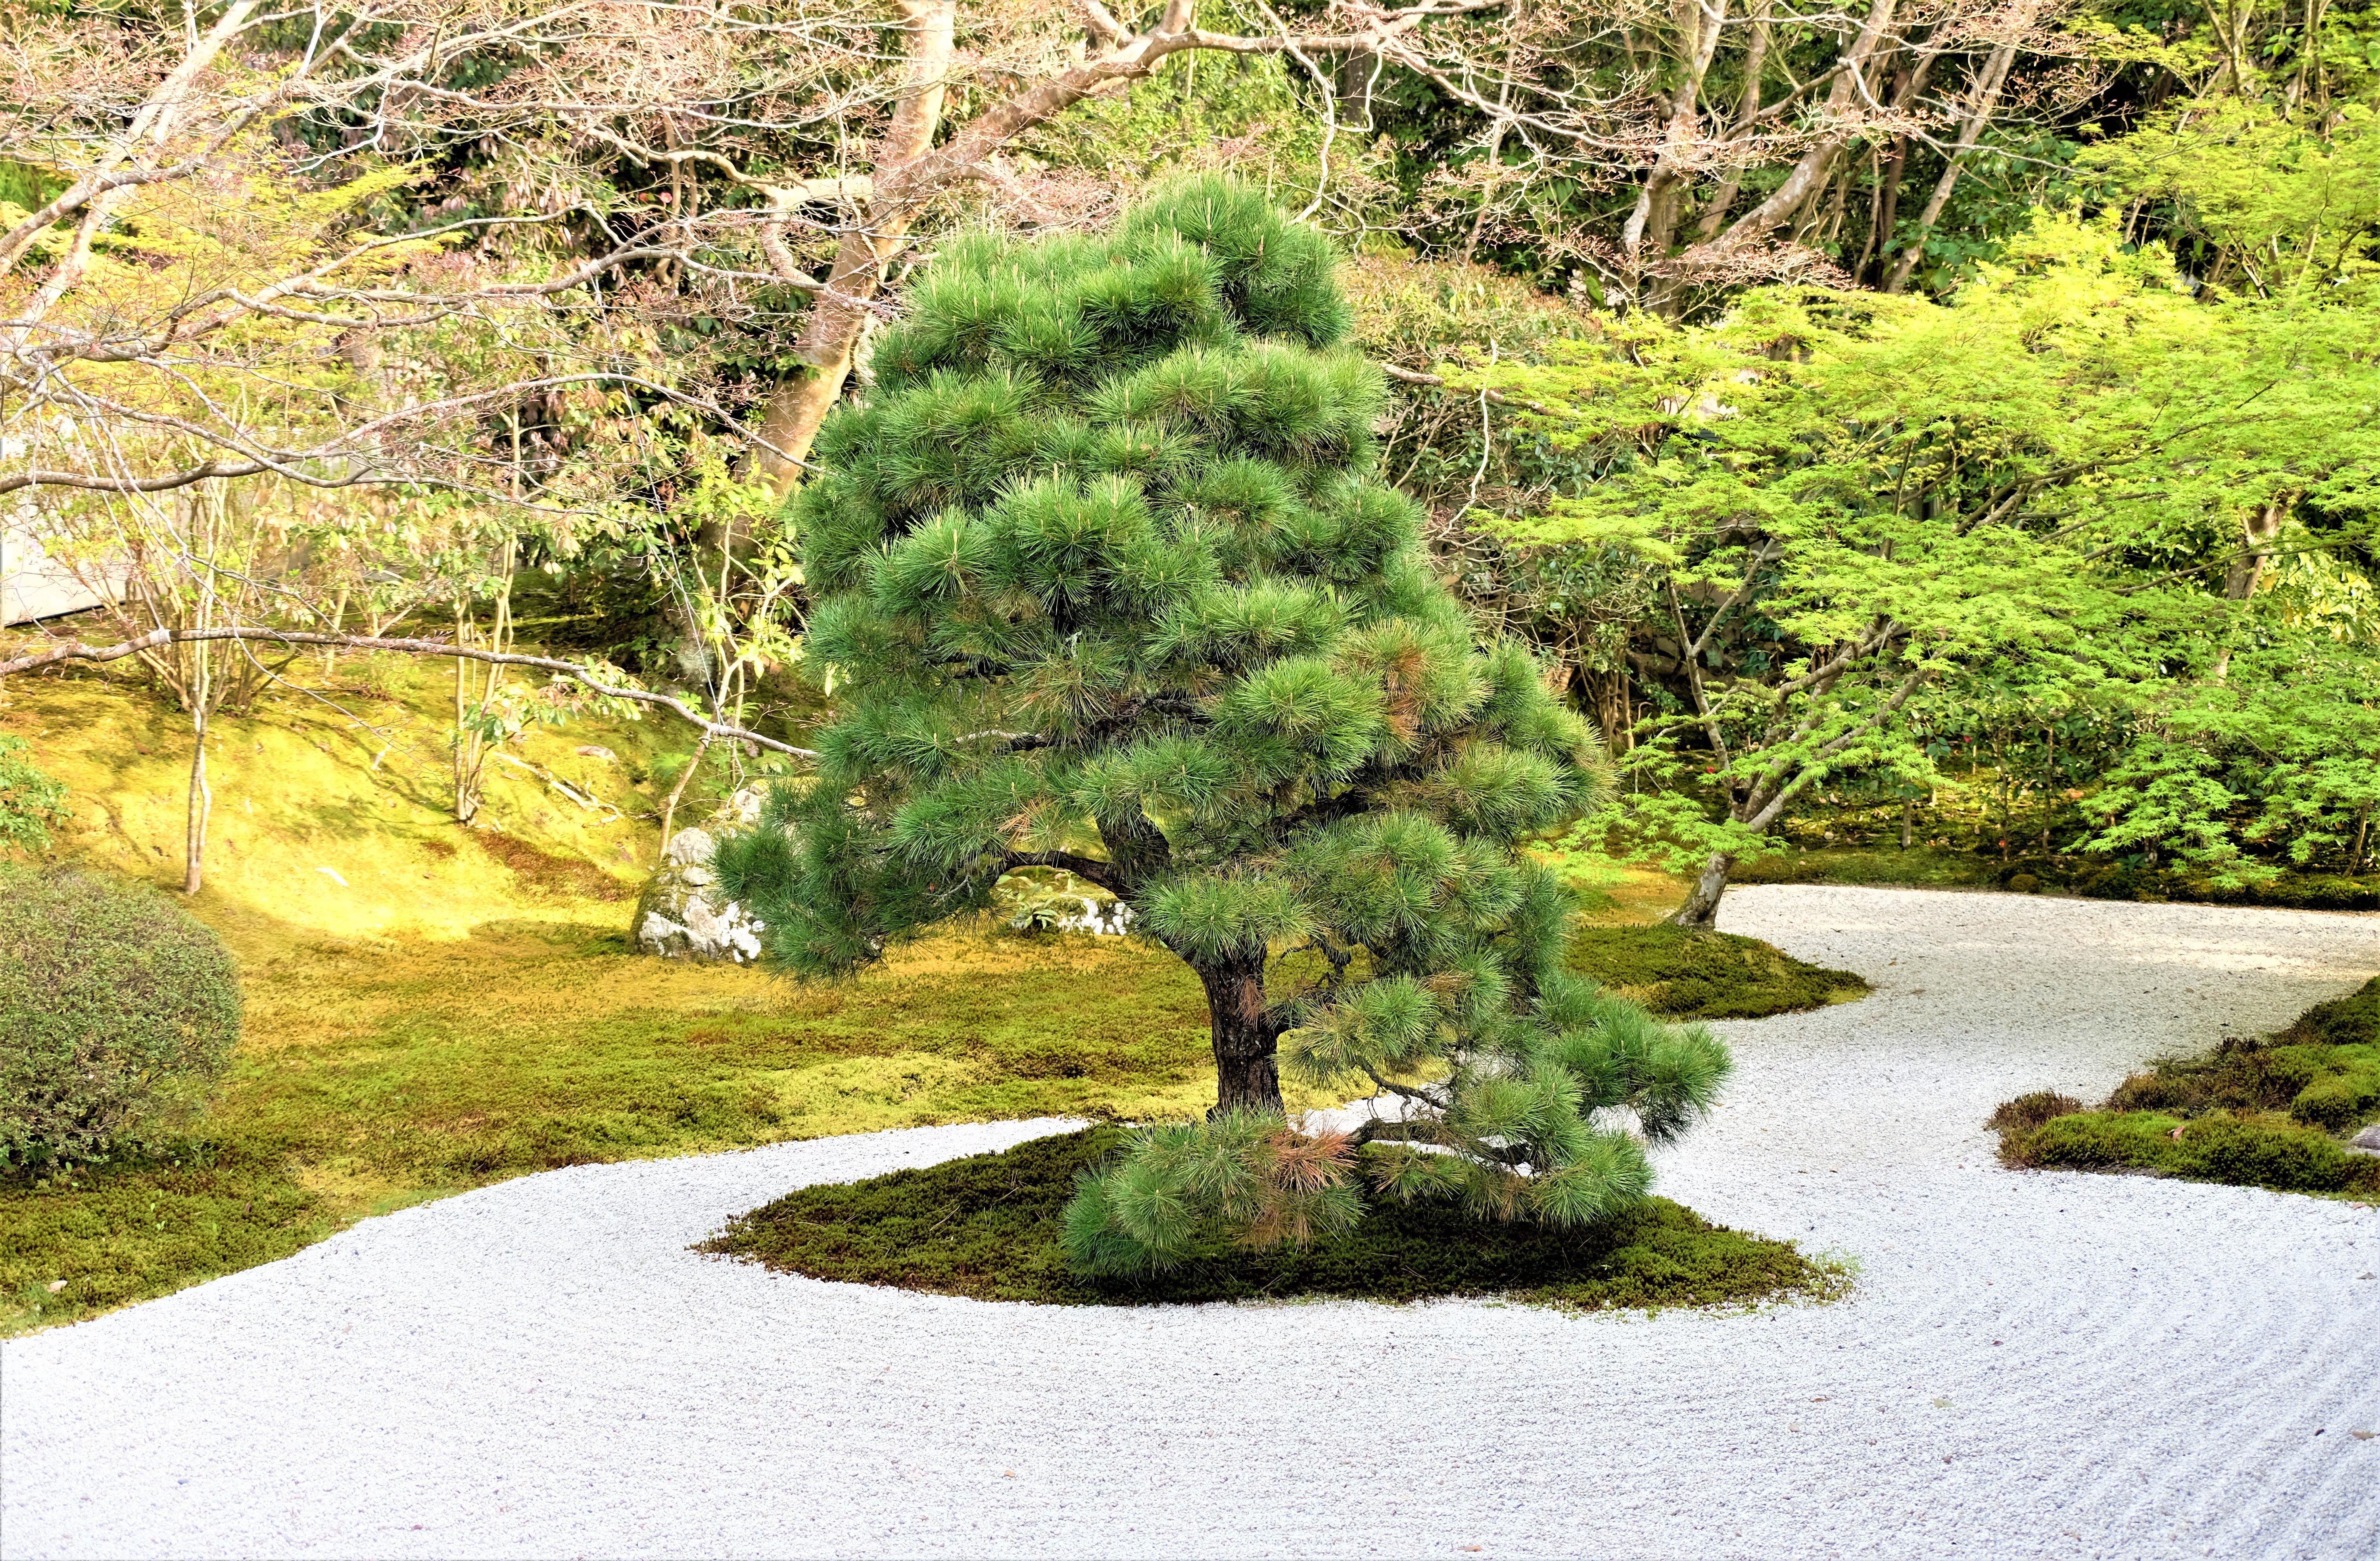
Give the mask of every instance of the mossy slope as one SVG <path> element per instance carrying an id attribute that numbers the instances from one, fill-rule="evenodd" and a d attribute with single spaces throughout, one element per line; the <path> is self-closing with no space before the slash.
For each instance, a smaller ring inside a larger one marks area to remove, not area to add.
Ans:
<path id="1" fill-rule="evenodd" d="M 1500 1295 L 1572 1309 L 1739 1306 L 1787 1299 L 1832 1299 L 1848 1286 L 1844 1272 L 1806 1259 L 1794 1246 L 1718 1227 L 1669 1200 L 1654 1199 L 1610 1225 L 1566 1234 L 1529 1225 L 1487 1225 L 1453 1207 L 1428 1203 L 1378 1206 L 1351 1237 L 1305 1248 L 1242 1249 L 1217 1238 L 1189 1262 L 1160 1276 L 1129 1282 L 1095 1282 L 1070 1273 L 1057 1238 L 1076 1176 L 1111 1157 L 1122 1132 L 1104 1128 L 1033 1140 L 1003 1153 L 973 1156 L 849 1184 L 808 1187 L 741 1217 L 698 1250 L 755 1261 L 784 1273 L 993 1300 L 1106 1306 L 1330 1296 L 1402 1303 L 1434 1297 Z"/>
<path id="2" fill-rule="evenodd" d="M 204 889 L 192 907 L 234 945 L 265 946 L 295 927 L 307 938 L 463 938 L 487 920 L 575 920 L 573 902 L 628 900 L 657 852 L 657 801 L 650 767 L 664 753 L 690 746 L 685 729 L 661 718 L 632 722 L 596 716 L 525 733 L 484 765 L 482 828 L 464 829 L 452 819 L 451 685 L 443 669 L 395 656 L 346 658 L 317 699 L 293 691 L 268 691 L 247 713 L 223 712 L 210 725 L 209 770 L 213 800 Z M 50 857 L 180 887 L 191 740 L 187 716 L 126 675 L 84 671 L 7 679 L 0 729 L 28 739 L 39 767 L 66 785 L 75 822 L 57 835 Z M 559 779 L 598 804 L 590 808 L 570 799 L 547 778 Z M 577 753 L 580 746 L 609 749 L 612 760 Z"/>

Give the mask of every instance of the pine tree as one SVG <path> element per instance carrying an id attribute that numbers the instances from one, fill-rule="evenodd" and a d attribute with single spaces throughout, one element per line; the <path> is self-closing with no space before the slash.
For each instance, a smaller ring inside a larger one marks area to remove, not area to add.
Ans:
<path id="1" fill-rule="evenodd" d="M 1478 632 L 1427 566 L 1416 506 L 1375 477 L 1378 371 L 1339 347 L 1350 325 L 1327 240 L 1233 184 L 1209 178 L 1171 186 L 1105 236 L 952 241 L 875 354 L 873 393 L 821 430 L 817 476 L 795 501 L 815 608 L 807 653 L 832 669 L 843 714 L 822 736 L 816 780 L 779 790 L 758 830 L 722 849 L 722 881 L 769 928 L 769 957 L 802 976 L 852 972 L 898 938 L 987 904 L 996 881 L 1019 867 L 1065 868 L 1129 904 L 1135 930 L 1189 963 L 1206 989 L 1220 1088 L 1208 1123 L 1151 1130 L 1076 1202 L 1069 1240 L 1085 1264 L 1113 1270 L 1168 1261 L 1218 1221 L 1273 1239 L 1339 1228 L 1358 1213 L 1357 1170 L 1390 1193 L 1459 1192 L 1484 1214 L 1572 1223 L 1602 1216 L 1650 1186 L 1641 1146 L 1594 1113 L 1631 1104 L 1650 1140 L 1672 1136 L 1706 1108 L 1729 1063 L 1706 1032 L 1671 1030 L 1560 970 L 1571 900 L 1517 843 L 1577 817 L 1597 799 L 1604 772 L 1591 728 L 1553 699 L 1532 655 Z M 1281 1118 L 1281 1060 L 1305 1076 L 1395 1092 L 1411 1109 L 1353 1136 L 1293 1133 Z"/>

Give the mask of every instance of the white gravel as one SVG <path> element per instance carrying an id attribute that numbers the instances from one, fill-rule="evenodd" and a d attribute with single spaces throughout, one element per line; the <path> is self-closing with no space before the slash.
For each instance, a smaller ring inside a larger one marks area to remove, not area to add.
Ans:
<path id="1" fill-rule="evenodd" d="M 1730 896 L 1727 923 L 1878 983 L 1864 1003 L 1728 1028 L 1742 1065 L 1727 1110 L 1665 1165 L 1664 1190 L 1720 1220 L 1856 1256 L 1864 1279 L 1849 1303 L 1734 1316 L 1579 1317 L 1485 1303 L 1038 1310 L 831 1285 L 689 1255 L 686 1244 L 787 1188 L 1001 1147 L 1064 1125 L 1020 1122 L 828 1140 L 719 1157 L 562 1170 L 373 1220 L 297 1257 L 87 1323 L 0 1346 L 0 1551 L 8 1555 L 842 1555 L 2380 1556 L 2380 1212 L 2246 1189 L 1997 1169 L 1978 1121 L 1998 1099 L 2046 1084 L 2095 1095 L 2147 1055 L 2278 1023 L 2380 970 L 2380 918 L 1825 888 L 1757 888 Z"/>

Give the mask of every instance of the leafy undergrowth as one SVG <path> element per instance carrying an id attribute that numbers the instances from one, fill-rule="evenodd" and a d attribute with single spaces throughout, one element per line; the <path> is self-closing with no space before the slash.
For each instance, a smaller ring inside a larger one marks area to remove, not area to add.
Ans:
<path id="1" fill-rule="evenodd" d="M 2353 1153 L 2339 1140 L 2380 1116 L 2380 976 L 2353 994 L 2313 1006 L 2280 1033 L 2254 1041 L 2228 1040 L 2210 1054 L 2157 1059 L 2149 1069 L 2129 1077 L 2096 1111 L 2070 1097 L 2040 1091 L 2001 1104 L 1987 1124 L 2000 1134 L 2000 1159 L 2010 1165 L 2134 1171 L 2290 1191 L 2349 1194 L 2380 1193 L 2380 1157 Z"/>
<path id="2" fill-rule="evenodd" d="M 1378 1205 L 1350 1237 L 1305 1248 L 1245 1249 L 1219 1238 L 1191 1261 L 1160 1275 L 1126 1282 L 1091 1280 L 1071 1273 L 1059 1242 L 1062 1214 L 1077 1176 L 1111 1156 L 1122 1130 L 1098 1128 L 1029 1141 L 1003 1153 L 977 1155 L 853 1183 L 806 1188 L 740 1217 L 697 1250 L 758 1262 L 779 1272 L 991 1300 L 1113 1305 L 1334 1297 L 1404 1303 L 1436 1297 L 1500 1295 L 1572 1310 L 1742 1307 L 1786 1299 L 1834 1299 L 1851 1284 L 1843 1267 L 1808 1259 L 1793 1246 L 1715 1226 L 1685 1208 L 1658 1197 L 1609 1225 L 1568 1234 L 1524 1224 L 1484 1224 L 1446 1204 Z"/>
<path id="3" fill-rule="evenodd" d="M 1696 1019 L 1750 1018 L 1815 1008 L 1864 996 L 1872 988 L 1859 974 L 1801 962 L 1769 944 L 1747 936 L 1660 925 L 1586 925 L 1577 931 L 1567 960 L 1572 968 L 1668 1017 Z"/>

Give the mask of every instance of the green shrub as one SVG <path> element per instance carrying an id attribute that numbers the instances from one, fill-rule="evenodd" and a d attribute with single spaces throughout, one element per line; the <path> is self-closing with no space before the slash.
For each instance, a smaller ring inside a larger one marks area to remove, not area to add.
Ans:
<path id="1" fill-rule="evenodd" d="M 2087 1110 L 2082 1103 L 2074 1097 L 2052 1091 L 2036 1091 L 2003 1103 L 1986 1122 L 1987 1128 L 2003 1132 L 2029 1132 L 2053 1118 Z"/>
<path id="2" fill-rule="evenodd" d="M 2291 1101 L 2290 1115 L 2302 1123 L 2336 1131 L 2356 1128 L 2380 1111 L 2380 1074 L 2352 1071 L 2327 1076 L 2308 1085 Z"/>
<path id="3" fill-rule="evenodd" d="M 2104 1109 L 2118 1112 L 2151 1112 L 2192 1113 L 2207 1106 L 2209 1091 L 2204 1075 L 2160 1066 L 2128 1077 L 2108 1097 Z"/>
<path id="4" fill-rule="evenodd" d="M 66 787 L 37 768 L 27 756 L 30 746 L 22 738 L 0 734 L 0 848 L 12 847 L 31 852 L 48 848 L 51 828 L 63 826 L 72 816 L 66 803 Z"/>
<path id="5" fill-rule="evenodd" d="M 201 1105 L 239 1034 L 241 1002 L 234 960 L 212 933 L 151 887 L 79 872 L 0 870 L 0 1166 L 93 1160 L 115 1147 L 176 1124 Z"/>
<path id="6" fill-rule="evenodd" d="M 2380 1044 L 2380 976 L 2375 976 L 2356 993 L 2309 1007 L 2280 1037 L 2297 1043 L 2335 1045 Z"/>

